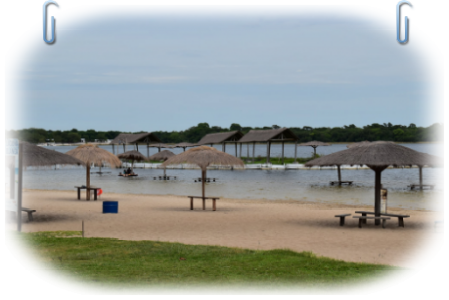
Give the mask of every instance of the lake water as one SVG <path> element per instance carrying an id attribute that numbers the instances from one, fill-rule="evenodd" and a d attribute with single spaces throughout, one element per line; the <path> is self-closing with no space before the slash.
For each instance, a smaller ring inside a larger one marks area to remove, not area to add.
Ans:
<path id="1" fill-rule="evenodd" d="M 374 172 L 368 168 L 357 170 L 342 170 L 342 179 L 355 181 L 352 186 L 330 186 L 328 181 L 337 180 L 337 170 L 208 170 L 207 176 L 217 178 L 217 182 L 206 183 L 206 195 L 229 198 L 248 199 L 291 200 L 330 203 L 338 203 L 368 205 L 373 205 L 374 193 Z M 101 168 L 105 172 L 111 172 L 101 175 L 91 174 L 91 184 L 102 188 L 105 194 L 109 192 L 114 193 L 146 194 L 201 195 L 201 183 L 193 181 L 201 175 L 200 170 L 167 169 L 167 175 L 177 176 L 177 180 L 163 181 L 153 180 L 153 176 L 164 174 L 162 169 L 135 169 L 139 176 L 130 178 L 118 177 L 118 169 Z M 431 210 L 441 210 L 443 206 L 443 168 L 423 168 L 424 183 L 435 184 L 435 190 L 411 191 L 406 187 L 411 183 L 419 183 L 419 172 L 417 168 L 411 169 L 387 169 L 382 174 L 382 185 L 389 190 L 388 201 L 388 206 L 408 209 Z M 74 186 L 85 184 L 85 169 L 78 167 L 30 169 L 24 172 L 24 188 L 33 189 L 66 190 L 73 190 L 74 198 L 76 194 Z M 440 153 L 442 146 L 438 144 L 403 144 L 418 151 L 434 154 Z M 341 144 L 318 148 L 320 154 L 327 154 L 346 149 L 346 145 Z M 298 157 L 310 156 L 312 148 L 308 147 L 298 147 Z M 256 155 L 265 155 L 266 145 L 256 145 Z M 49 147 L 61 152 L 65 152 L 75 147 L 61 146 L 59 147 Z M 286 157 L 293 153 L 293 145 L 288 145 L 286 149 Z M 272 150 L 273 154 L 280 149 L 280 145 L 273 145 Z M 112 151 L 112 146 L 101 146 L 107 150 Z M 183 149 L 173 149 L 175 153 L 180 153 Z M 156 153 L 157 149 L 152 148 L 152 153 Z M 93 172 L 98 171 L 97 167 L 93 168 Z M 221 145 L 216 148 L 221 150 Z"/>

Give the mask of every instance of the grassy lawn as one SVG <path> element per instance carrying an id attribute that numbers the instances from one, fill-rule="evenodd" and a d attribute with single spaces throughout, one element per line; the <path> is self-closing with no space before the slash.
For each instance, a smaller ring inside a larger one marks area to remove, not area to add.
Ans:
<path id="1" fill-rule="evenodd" d="M 51 268 L 75 277 L 82 282 L 125 287 L 138 286 L 168 286 L 172 285 L 188 287 L 195 285 L 213 284 L 213 286 L 238 285 L 249 283 L 261 284 L 265 287 L 287 286 L 309 287 L 347 283 L 366 282 L 378 275 L 389 273 L 399 268 L 382 265 L 359 263 L 352 263 L 316 256 L 309 252 L 299 253 L 287 250 L 274 250 L 268 251 L 212 246 L 195 245 L 150 241 L 124 241 L 111 238 L 81 238 L 81 232 L 39 232 L 37 233 L 22 233 L 20 236 L 41 259 L 44 264 Z"/>

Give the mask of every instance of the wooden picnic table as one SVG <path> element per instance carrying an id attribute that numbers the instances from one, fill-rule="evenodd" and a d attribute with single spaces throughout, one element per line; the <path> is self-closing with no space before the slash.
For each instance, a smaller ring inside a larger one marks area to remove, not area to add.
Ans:
<path id="1" fill-rule="evenodd" d="M 93 190 L 94 192 L 94 199 L 96 202 L 97 198 L 97 191 L 102 188 L 98 187 L 93 187 L 92 185 L 89 189 L 89 190 Z M 78 200 L 80 200 L 80 196 L 81 192 L 80 194 L 81 189 L 87 189 L 87 187 L 85 186 L 75 186 L 76 189 L 77 187 L 77 196 Z"/>
<path id="2" fill-rule="evenodd" d="M 190 210 L 193 210 L 193 200 L 194 198 L 198 198 L 203 200 L 203 205 L 202 207 L 204 211 L 205 209 L 205 200 L 210 199 L 212 199 L 213 205 L 213 211 L 216 211 L 216 200 L 219 200 L 219 197 L 211 197 L 193 196 L 188 196 L 190 199 Z"/>
<path id="3" fill-rule="evenodd" d="M 166 176 L 160 175 L 162 176 L 153 176 L 153 179 L 156 180 L 156 179 L 163 180 L 170 180 L 171 176 L 175 181 L 177 178 L 176 176 L 172 176 L 164 175 Z"/>
<path id="4" fill-rule="evenodd" d="M 210 181 L 214 182 L 219 179 L 215 178 L 205 178 L 205 182 L 212 182 Z M 196 178 L 194 179 L 196 183 L 197 182 L 202 182 L 202 178 L 200 177 L 201 178 Z"/>
<path id="5" fill-rule="evenodd" d="M 353 181 L 330 181 L 330 185 L 332 185 L 336 184 L 341 185 L 345 184 L 352 185 Z"/>
<path id="6" fill-rule="evenodd" d="M 410 215 L 391 214 L 389 213 L 381 213 L 380 216 L 391 217 L 397 217 L 398 219 L 398 226 L 401 227 L 405 227 L 404 224 L 404 220 L 402 219 L 410 217 Z M 354 213 L 358 213 L 362 214 L 362 217 L 366 217 L 368 215 L 372 215 L 376 214 L 374 212 L 362 211 L 357 211 Z M 366 224 L 366 219 L 364 219 L 363 223 Z"/>
<path id="7" fill-rule="evenodd" d="M 436 185 L 430 184 L 421 184 L 423 185 L 417 184 L 412 184 L 408 186 L 412 190 L 414 190 L 416 188 L 423 189 L 424 187 L 428 187 L 430 189 L 434 189 L 434 186 Z"/>

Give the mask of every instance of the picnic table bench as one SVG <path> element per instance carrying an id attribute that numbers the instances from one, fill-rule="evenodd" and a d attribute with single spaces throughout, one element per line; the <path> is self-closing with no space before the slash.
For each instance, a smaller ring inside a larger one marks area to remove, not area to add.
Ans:
<path id="1" fill-rule="evenodd" d="M 410 217 L 410 215 L 391 214 L 389 213 L 382 213 L 379 215 L 389 217 L 397 217 L 398 219 L 398 226 L 401 227 L 405 227 L 404 224 L 404 220 L 402 219 Z M 361 211 L 357 211 L 354 213 L 360 213 L 363 215 L 361 216 L 366 216 L 368 214 L 376 214 L 373 212 Z M 363 222 L 366 223 L 366 220 Z"/>
<path id="2" fill-rule="evenodd" d="M 330 181 L 330 185 L 338 184 L 339 185 L 346 184 L 350 185 L 354 182 L 352 181 Z"/>
<path id="3" fill-rule="evenodd" d="M 427 187 L 431 189 L 435 189 L 434 188 L 435 185 L 431 184 L 421 184 L 423 185 L 417 184 L 412 184 L 408 186 L 408 188 L 409 186 L 411 190 L 415 190 L 413 189 L 417 188 L 424 189 L 422 188 Z"/>
<path id="4" fill-rule="evenodd" d="M 391 219 L 389 218 L 391 217 L 378 217 L 360 216 L 353 216 L 353 218 L 357 218 L 359 219 L 359 223 L 358 227 L 361 228 L 362 228 L 362 223 L 366 223 L 366 221 L 367 219 L 382 220 L 382 227 L 385 228 L 386 219 L 387 220 Z"/>
<path id="5" fill-rule="evenodd" d="M 205 182 L 211 182 L 211 179 L 213 183 L 214 182 L 219 179 L 215 178 L 205 178 Z M 201 178 L 195 178 L 195 180 L 194 178 L 195 182 L 202 182 L 202 178 L 200 177 Z"/>
<path id="6" fill-rule="evenodd" d="M 345 217 L 350 216 L 352 215 L 350 214 L 338 214 L 340 215 L 335 215 L 335 217 L 339 217 L 340 219 L 340 226 L 343 226 L 345 222 Z"/>
<path id="7" fill-rule="evenodd" d="M 166 176 L 168 175 L 164 176 L 163 175 L 161 176 L 153 176 L 153 179 L 156 180 L 156 179 L 163 180 L 170 180 L 171 177 L 175 180 L 178 178 L 175 176 Z"/>
<path id="8" fill-rule="evenodd" d="M 213 205 L 213 211 L 216 211 L 216 200 L 219 200 L 219 197 L 211 197 L 193 196 L 188 196 L 190 199 L 190 210 L 193 210 L 193 200 L 194 198 L 198 198 L 203 200 L 203 210 L 205 210 L 205 200 L 210 199 L 212 199 Z"/>
<path id="9" fill-rule="evenodd" d="M 33 220 L 33 213 L 37 210 L 26 207 L 22 207 L 22 211 L 26 212 L 28 215 L 28 222 L 34 221 Z M 6 223 L 11 223 L 11 219 L 16 219 L 16 212 L 14 211 L 10 211 L 8 210 L 6 211 L 10 213 L 6 213 Z"/>
<path id="10" fill-rule="evenodd" d="M 94 192 L 94 199 L 96 202 L 97 198 L 97 191 L 102 188 L 98 187 L 93 187 L 92 185 L 89 189 L 89 190 L 93 190 Z M 87 189 L 87 187 L 85 186 L 75 186 L 76 189 L 77 187 L 77 199 L 80 200 L 80 190 L 83 189 Z"/>

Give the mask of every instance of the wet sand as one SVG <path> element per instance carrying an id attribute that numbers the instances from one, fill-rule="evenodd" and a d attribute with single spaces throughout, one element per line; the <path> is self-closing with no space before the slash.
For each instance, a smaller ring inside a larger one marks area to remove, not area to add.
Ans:
<path id="1" fill-rule="evenodd" d="M 195 200 L 195 209 L 190 211 L 190 200 L 185 196 L 118 194 L 109 193 L 100 197 L 98 201 L 85 201 L 85 191 L 81 196 L 81 200 L 76 200 L 76 191 L 24 190 L 23 195 L 23 206 L 35 209 L 34 222 L 28 222 L 26 213 L 23 214 L 23 232 L 70 230 L 81 231 L 81 224 L 84 219 L 86 237 L 108 237 L 126 240 L 153 240 L 191 244 L 215 245 L 255 249 L 290 249 L 294 251 L 311 251 L 317 255 L 348 261 L 384 264 L 406 267 L 410 266 L 418 250 L 434 232 L 435 221 L 442 220 L 442 213 L 438 212 L 404 210 L 397 208 L 389 208 L 390 213 L 408 214 L 412 216 L 405 219 L 405 228 L 399 227 L 397 219 L 393 218 L 387 222 L 385 229 L 380 226 L 374 226 L 371 219 L 362 229 L 358 229 L 358 220 L 348 217 L 344 227 L 339 226 L 339 219 L 333 216 L 337 214 L 353 213 L 357 210 L 373 211 L 373 206 L 361 206 L 337 204 L 327 204 L 293 201 L 223 199 L 217 200 L 217 211 L 212 211 L 212 203 L 207 200 L 206 211 L 202 211 L 201 199 Z M 102 214 L 102 201 L 119 201 L 119 214 Z M 7 228 L 14 228 L 12 224 L 8 224 Z"/>

